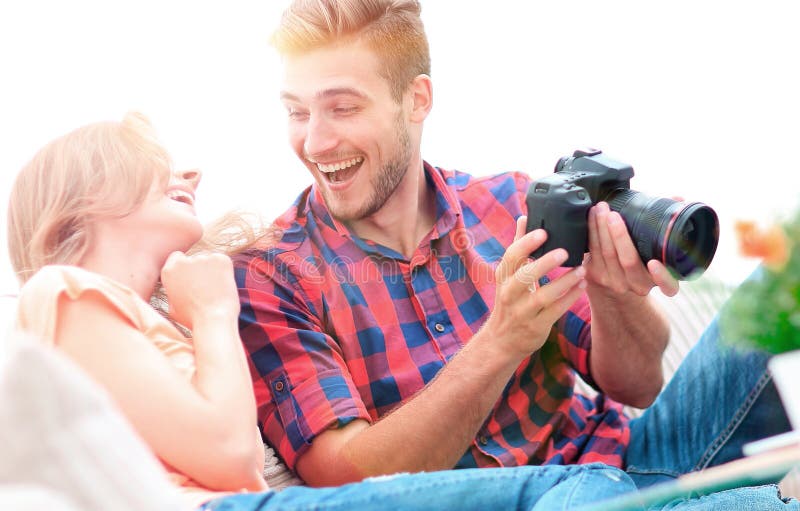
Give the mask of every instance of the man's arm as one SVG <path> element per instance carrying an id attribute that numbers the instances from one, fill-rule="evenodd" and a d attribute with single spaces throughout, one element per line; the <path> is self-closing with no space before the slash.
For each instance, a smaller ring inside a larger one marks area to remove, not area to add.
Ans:
<path id="1" fill-rule="evenodd" d="M 566 260 L 566 251 L 558 249 L 549 253 L 533 263 L 528 262 L 528 255 L 545 240 L 542 230 L 525 234 L 525 217 L 518 222 L 516 240 L 508 249 L 496 271 L 497 283 L 495 307 L 484 326 L 429 384 L 412 399 L 371 426 L 364 421 L 355 421 L 342 428 L 324 432 L 316 436 L 308 450 L 299 457 L 296 468 L 301 477 L 310 485 L 337 485 L 371 476 L 407 471 L 452 469 L 471 443 L 514 372 L 522 361 L 540 348 L 547 338 L 553 325 L 583 293 L 584 268 L 576 268 L 531 293 L 529 286 Z"/>
<path id="2" fill-rule="evenodd" d="M 372 476 L 400 472 L 435 471 L 452 468 L 463 455 L 522 359 L 518 356 L 500 350 L 489 332 L 485 329 L 477 333 L 472 339 L 439 373 L 434 379 L 412 399 L 372 425 L 362 420 L 353 422 L 342 428 L 328 430 L 315 437 L 310 448 L 297 459 L 297 473 L 311 486 L 339 485 Z"/>
<path id="3" fill-rule="evenodd" d="M 678 292 L 678 283 L 660 261 L 650 260 L 646 268 L 642 263 L 621 216 L 610 211 L 607 204 L 600 203 L 591 209 L 589 217 L 589 257 L 583 262 L 587 269 L 587 292 L 592 312 L 592 348 L 590 356 L 592 376 L 605 393 L 617 401 L 643 408 L 651 404 L 660 391 L 663 383 L 662 356 L 669 339 L 669 327 L 667 321 L 650 299 L 648 295 L 653 286 L 658 286 L 668 297 Z"/>

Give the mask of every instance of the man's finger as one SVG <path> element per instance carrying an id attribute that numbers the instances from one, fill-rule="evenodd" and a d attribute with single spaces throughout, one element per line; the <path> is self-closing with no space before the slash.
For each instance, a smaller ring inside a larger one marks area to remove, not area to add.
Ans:
<path id="1" fill-rule="evenodd" d="M 626 278 L 636 293 L 646 293 L 652 288 L 654 283 L 650 275 L 645 267 L 633 242 L 622 217 L 616 212 L 610 212 L 607 219 L 609 233 L 616 250 L 618 262 Z"/>
<path id="2" fill-rule="evenodd" d="M 558 321 L 581 296 L 584 292 L 584 288 L 580 285 L 575 285 L 565 293 L 549 305 L 543 308 L 539 313 L 538 317 L 549 324 L 553 324 Z"/>
<path id="3" fill-rule="evenodd" d="M 514 276 L 515 280 L 529 290 L 533 286 L 534 288 L 540 279 L 549 272 L 563 264 L 568 259 L 568 253 L 563 249 L 556 249 L 547 253 L 535 261 L 530 262 L 519 267 Z"/>
<path id="4" fill-rule="evenodd" d="M 650 260 L 647 265 L 648 270 L 654 282 L 665 296 L 675 296 L 679 290 L 679 282 L 671 273 L 667 267 L 657 260 Z"/>
<path id="5" fill-rule="evenodd" d="M 606 273 L 612 282 L 622 282 L 625 278 L 622 268 L 619 263 L 618 255 L 609 230 L 608 221 L 608 217 L 610 210 L 607 204 L 603 203 L 599 203 L 597 207 L 597 228 L 599 244 L 599 252 L 592 253 L 593 258 L 600 257 L 602 258 Z"/>
<path id="6" fill-rule="evenodd" d="M 513 242 L 507 249 L 496 271 L 498 282 L 503 282 L 512 275 L 524 264 L 528 262 L 530 254 L 542 245 L 546 239 L 546 232 L 542 229 L 537 229 L 526 234 Z M 517 227 L 519 230 L 519 223 Z"/>
<path id="7" fill-rule="evenodd" d="M 578 286 L 583 290 L 586 285 L 584 278 L 586 274 L 586 269 L 581 266 L 579 266 L 560 276 L 556 279 L 541 287 L 535 292 L 538 299 L 544 304 L 551 304 L 556 302 L 564 294 L 572 290 L 573 287 Z"/>
<path id="8" fill-rule="evenodd" d="M 516 230 L 514 238 L 514 241 L 516 241 L 525 235 L 527 223 L 527 216 L 523 215 L 517 219 L 516 224 Z"/>
<path id="9" fill-rule="evenodd" d="M 600 254 L 600 247 L 597 219 L 597 207 L 593 206 L 589 212 L 587 223 L 588 225 L 588 248 L 590 253 Z"/>

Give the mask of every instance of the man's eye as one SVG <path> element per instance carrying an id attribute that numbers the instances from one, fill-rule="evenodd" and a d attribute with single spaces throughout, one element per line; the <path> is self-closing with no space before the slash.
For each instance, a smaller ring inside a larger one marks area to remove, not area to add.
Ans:
<path id="1" fill-rule="evenodd" d="M 354 106 L 341 106 L 333 109 L 334 113 L 338 114 L 339 115 L 346 115 L 354 113 L 358 111 L 358 107 Z"/>
<path id="2" fill-rule="evenodd" d="M 288 117 L 292 120 L 302 120 L 308 117 L 308 113 L 303 111 L 292 109 L 288 109 Z"/>

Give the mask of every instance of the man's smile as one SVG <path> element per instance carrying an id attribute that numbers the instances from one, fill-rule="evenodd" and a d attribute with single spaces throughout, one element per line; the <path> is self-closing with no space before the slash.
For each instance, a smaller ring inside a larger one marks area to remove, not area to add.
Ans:
<path id="1" fill-rule="evenodd" d="M 365 159 L 361 156 L 336 162 L 323 163 L 319 162 L 314 162 L 319 171 L 323 174 L 328 182 L 333 183 L 341 183 L 346 181 L 354 175 L 360 167 L 360 165 Z"/>

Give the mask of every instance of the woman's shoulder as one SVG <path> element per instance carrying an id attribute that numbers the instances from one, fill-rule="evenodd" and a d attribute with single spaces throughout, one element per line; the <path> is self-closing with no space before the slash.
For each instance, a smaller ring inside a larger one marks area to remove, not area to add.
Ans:
<path id="1" fill-rule="evenodd" d="M 75 266 L 61 265 L 50 265 L 42 268 L 27 281 L 20 291 L 18 302 L 18 322 L 21 326 L 46 325 L 45 330 L 51 330 L 64 307 L 79 303 L 86 299 L 98 300 L 110 311 L 122 316 L 129 322 L 138 327 L 142 321 L 142 309 L 149 306 L 133 290 L 105 276 Z"/>
<path id="2" fill-rule="evenodd" d="M 79 267 L 67 265 L 48 265 L 39 269 L 24 285 L 22 289 L 27 289 L 31 287 L 40 287 L 48 284 L 57 283 L 66 279 L 85 279 L 89 280 L 99 275 Z"/>
<path id="3" fill-rule="evenodd" d="M 129 288 L 105 276 L 76 266 L 64 265 L 48 265 L 38 270 L 25 284 L 20 291 L 20 297 L 31 294 L 40 295 L 58 294 L 66 291 L 69 295 L 78 295 L 89 290 L 94 290 L 106 294 L 120 295 L 132 298 L 137 295 Z"/>

